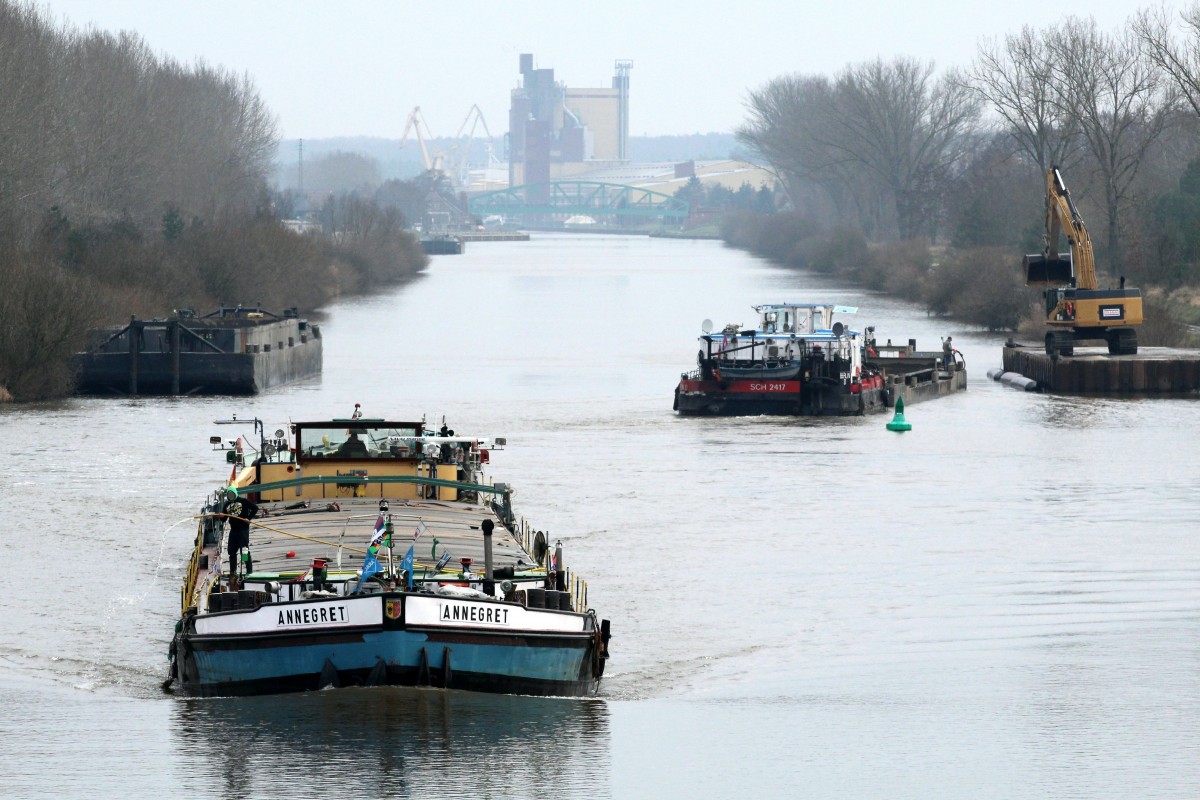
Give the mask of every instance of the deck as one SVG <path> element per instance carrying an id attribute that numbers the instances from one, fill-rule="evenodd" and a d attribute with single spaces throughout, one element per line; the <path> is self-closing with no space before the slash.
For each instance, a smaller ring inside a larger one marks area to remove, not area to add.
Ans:
<path id="1" fill-rule="evenodd" d="M 360 569 L 379 513 L 377 498 L 340 498 L 335 501 L 311 501 L 306 509 L 286 509 L 287 503 L 264 503 L 251 526 L 250 543 L 255 575 L 276 575 L 285 580 L 307 572 L 314 558 L 327 558 L 330 578 Z M 452 556 L 446 570 L 460 571 L 463 557 L 472 559 L 472 570 L 482 573 L 484 565 L 484 541 L 480 525 L 484 519 L 491 519 L 495 526 L 493 537 L 493 563 L 495 568 L 514 567 L 519 571 L 536 569 L 529 556 L 503 526 L 490 507 L 464 503 L 429 500 L 391 500 L 389 509 L 394 525 L 392 560 L 397 567 L 411 543 L 419 521 L 427 527 L 415 543 L 415 574 L 420 579 L 423 568 L 431 573 L 439 557 L 448 550 Z M 386 567 L 387 549 L 380 547 L 379 562 Z"/>

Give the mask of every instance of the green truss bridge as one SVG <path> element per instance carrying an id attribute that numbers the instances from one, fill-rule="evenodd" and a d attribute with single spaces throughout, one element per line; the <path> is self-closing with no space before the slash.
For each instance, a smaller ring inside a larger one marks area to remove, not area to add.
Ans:
<path id="1" fill-rule="evenodd" d="M 468 199 L 468 211 L 477 216 L 499 215 L 506 217 L 520 217 L 528 222 L 535 219 L 564 220 L 574 216 L 588 216 L 599 222 L 626 227 L 641 227 L 646 223 L 681 223 L 689 216 L 690 210 L 687 202 L 663 193 L 628 185 L 591 181 L 557 181 L 546 183 L 528 184 L 480 194 Z"/>

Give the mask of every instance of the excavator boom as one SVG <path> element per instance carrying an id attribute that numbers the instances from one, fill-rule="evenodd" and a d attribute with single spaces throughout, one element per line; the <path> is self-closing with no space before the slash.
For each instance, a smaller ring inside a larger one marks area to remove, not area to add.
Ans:
<path id="1" fill-rule="evenodd" d="M 1091 240 L 1083 220 L 1078 212 L 1057 168 L 1053 167 L 1047 171 L 1046 179 L 1044 248 L 1040 255 L 1029 255 L 1025 257 L 1026 276 L 1028 285 L 1051 286 L 1073 285 L 1082 289 L 1097 289 L 1095 264 Z M 1065 232 L 1070 250 L 1065 253 L 1058 252 L 1059 234 Z"/>

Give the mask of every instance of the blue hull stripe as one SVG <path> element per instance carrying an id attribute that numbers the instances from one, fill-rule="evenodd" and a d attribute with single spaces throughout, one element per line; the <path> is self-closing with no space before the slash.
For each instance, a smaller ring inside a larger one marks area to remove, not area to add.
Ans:
<path id="1" fill-rule="evenodd" d="M 591 637 L 580 637 L 577 646 L 528 645 L 505 635 L 505 643 L 486 643 L 444 640 L 444 635 L 432 640 L 423 632 L 394 630 L 363 633 L 360 641 L 347 641 L 343 635 L 337 642 L 270 646 L 260 640 L 246 648 L 206 649 L 203 640 L 193 640 L 193 651 L 201 688 L 319 674 L 328 659 L 339 672 L 371 670 L 381 659 L 389 669 L 414 670 L 419 669 L 424 648 L 429 669 L 442 670 L 445 648 L 451 649 L 452 671 L 492 676 L 498 679 L 556 683 L 577 682 L 588 673 L 584 660 L 591 656 Z"/>

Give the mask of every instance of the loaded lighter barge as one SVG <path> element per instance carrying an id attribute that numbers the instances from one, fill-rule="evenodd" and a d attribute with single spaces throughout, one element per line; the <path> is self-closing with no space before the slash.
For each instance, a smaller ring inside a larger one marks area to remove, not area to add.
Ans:
<path id="1" fill-rule="evenodd" d="M 210 497 L 202 509 L 196 541 L 182 588 L 182 610 L 170 649 L 170 671 L 164 687 L 195 695 L 247 695 L 358 685 L 427 686 L 519 694 L 585 696 L 596 692 L 608 655 L 609 623 L 587 607 L 587 585 L 563 567 L 562 547 L 514 516 L 509 485 L 487 481 L 483 468 L 505 440 L 457 436 L 444 425 L 435 433 L 423 423 L 354 418 L 294 423 L 266 438 L 260 420 L 253 421 L 261 442 L 255 454 L 240 436 L 228 450 L 219 436 L 209 441 L 226 451 L 236 476 Z"/>
<path id="2" fill-rule="evenodd" d="M 902 398 L 908 404 L 966 389 L 967 375 L 962 355 L 944 342 L 943 351 L 919 352 L 914 339 L 900 346 L 876 343 L 873 326 L 859 333 L 834 320 L 834 315 L 855 313 L 857 308 L 815 303 L 772 303 L 753 307 L 759 318 L 755 328 L 746 329 L 734 323 L 715 333 L 710 320 L 703 322 L 697 369 L 683 373 L 675 390 L 674 409 L 683 415 L 753 415 L 848 416 L 883 410 Z"/>
<path id="3" fill-rule="evenodd" d="M 298 316 L 297 308 L 286 309 L 282 317 L 258 306 L 221 307 L 205 316 L 197 316 L 189 309 L 179 309 L 171 319 L 139 320 L 133 317 L 127 325 L 95 330 L 87 350 L 78 354 L 76 391 L 81 394 L 175 395 L 184 394 L 253 394 L 272 387 L 319 374 L 322 368 L 322 341 L 319 327 Z"/>

